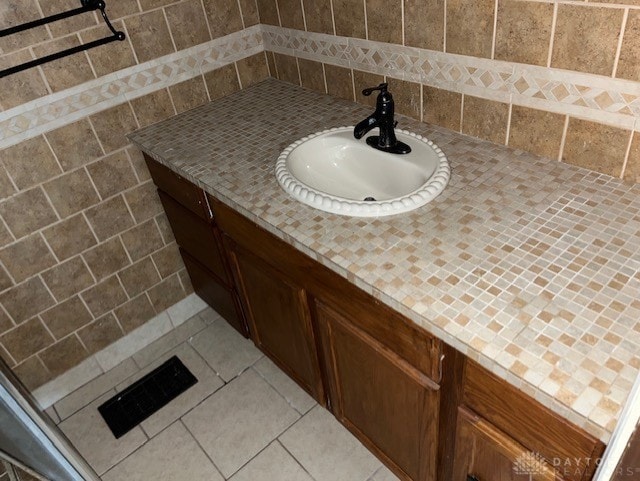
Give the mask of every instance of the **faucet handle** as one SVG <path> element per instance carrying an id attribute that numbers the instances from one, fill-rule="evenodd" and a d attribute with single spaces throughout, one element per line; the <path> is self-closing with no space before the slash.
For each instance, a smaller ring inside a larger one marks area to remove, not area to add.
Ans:
<path id="1" fill-rule="evenodd" d="M 375 87 L 366 88 L 362 90 L 362 94 L 365 96 L 369 96 L 375 91 L 379 90 L 382 94 L 387 92 L 388 83 L 382 83 Z"/>

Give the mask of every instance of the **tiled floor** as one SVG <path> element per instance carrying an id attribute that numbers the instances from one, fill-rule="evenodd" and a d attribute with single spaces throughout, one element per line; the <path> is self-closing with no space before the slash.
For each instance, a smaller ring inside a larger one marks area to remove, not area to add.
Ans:
<path id="1" fill-rule="evenodd" d="M 212 310 L 206 309 L 113 369 L 56 403 L 52 415 L 57 418 L 60 427 L 104 481 L 198 480 L 217 481 L 391 481 L 398 480 L 343 427 L 248 341 L 238 334 Z M 173 355 L 177 355 L 197 378 L 199 382 L 165 407 L 118 440 L 113 437 L 97 410 L 97 406 L 138 379 Z"/>

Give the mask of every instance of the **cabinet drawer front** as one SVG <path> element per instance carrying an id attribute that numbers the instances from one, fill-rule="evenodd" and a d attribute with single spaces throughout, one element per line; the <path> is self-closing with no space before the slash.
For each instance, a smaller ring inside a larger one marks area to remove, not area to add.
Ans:
<path id="1" fill-rule="evenodd" d="M 330 397 L 333 411 L 337 418 L 377 453 L 381 454 L 403 479 L 426 481 L 435 479 L 439 406 L 439 387 L 426 376 L 362 331 L 354 327 L 350 320 L 343 317 L 331 308 L 316 301 L 316 310 L 330 382 Z"/>
<path id="2" fill-rule="evenodd" d="M 605 446 L 597 439 L 558 415 L 506 382 L 483 368 L 476 363 L 469 361 L 466 366 L 463 393 L 463 403 L 491 423 L 530 450 L 539 453 L 549 461 L 563 464 L 563 477 L 567 480 L 576 481 L 590 479 L 595 469 L 595 459 L 601 456 Z"/>
<path id="3" fill-rule="evenodd" d="M 209 220 L 211 217 L 209 208 L 205 198 L 204 192 L 198 187 L 189 181 L 180 176 L 167 167 L 157 162 L 144 154 L 145 159 L 151 175 L 154 182 L 157 187 L 168 194 L 179 203 L 204 220 Z"/>
<path id="4" fill-rule="evenodd" d="M 454 460 L 454 476 L 452 481 L 561 481 L 561 477 L 557 476 L 553 467 L 483 419 L 461 407 L 458 412 L 458 423 L 456 433 L 456 452 Z"/>
<path id="5" fill-rule="evenodd" d="M 171 197 L 162 191 L 158 191 L 162 203 L 178 244 L 188 253 L 195 258 L 227 285 L 230 285 L 228 276 L 214 231 L 214 227 L 197 216 L 177 202 Z"/>
<path id="6" fill-rule="evenodd" d="M 181 249 L 181 253 L 195 292 L 200 297 L 226 320 L 246 338 L 248 334 L 237 301 L 235 293 L 219 282 L 215 276 L 210 273 L 207 269 L 191 256 Z"/>

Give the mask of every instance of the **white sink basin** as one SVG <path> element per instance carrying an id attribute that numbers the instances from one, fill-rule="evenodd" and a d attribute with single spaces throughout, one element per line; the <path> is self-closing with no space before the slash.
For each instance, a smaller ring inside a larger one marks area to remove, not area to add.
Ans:
<path id="1" fill-rule="evenodd" d="M 450 174 L 449 165 L 445 155 L 437 145 L 422 136 L 402 130 L 396 130 L 397 139 L 411 146 L 410 154 L 393 154 L 380 151 L 366 144 L 366 137 L 358 140 L 353 137 L 353 127 L 340 127 L 320 132 L 300 139 L 286 148 L 279 157 L 276 164 L 276 176 L 283 189 L 297 200 L 316 208 L 333 213 L 352 216 L 369 217 L 389 215 L 407 212 L 422 206 L 434 199 L 447 185 Z M 376 128 L 367 136 L 376 134 Z"/>

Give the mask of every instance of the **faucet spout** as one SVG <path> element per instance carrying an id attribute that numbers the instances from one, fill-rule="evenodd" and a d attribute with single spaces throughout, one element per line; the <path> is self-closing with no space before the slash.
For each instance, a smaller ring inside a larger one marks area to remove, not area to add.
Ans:
<path id="1" fill-rule="evenodd" d="M 379 122 L 377 118 L 373 114 L 357 124 L 354 129 L 354 137 L 357 139 L 361 139 L 365 135 L 371 130 L 376 127 L 379 126 Z"/>

